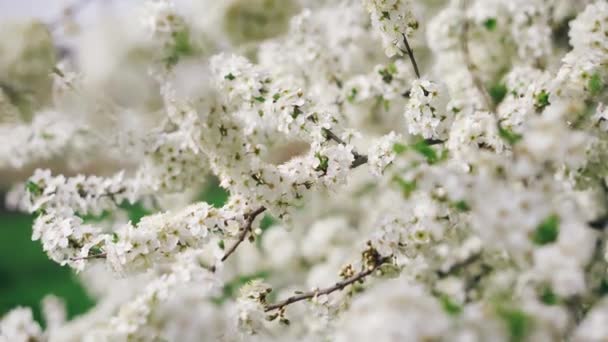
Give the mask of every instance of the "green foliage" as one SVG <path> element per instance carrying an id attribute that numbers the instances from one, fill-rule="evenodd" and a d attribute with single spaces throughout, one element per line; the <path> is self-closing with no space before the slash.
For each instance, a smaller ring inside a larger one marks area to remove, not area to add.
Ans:
<path id="1" fill-rule="evenodd" d="M 417 186 L 416 181 L 407 181 L 402 178 L 403 177 L 397 176 L 393 176 L 393 181 L 399 185 L 402 191 L 404 197 L 409 197 L 414 190 L 415 192 L 415 190 Z"/>
<path id="2" fill-rule="evenodd" d="M 265 214 L 260 223 L 260 229 L 262 229 L 262 231 L 265 231 L 278 223 L 278 220 L 272 216 L 268 214 Z"/>
<path id="3" fill-rule="evenodd" d="M 393 79 L 393 75 L 397 72 L 396 66 L 394 64 L 390 64 L 387 68 L 380 69 L 378 72 L 382 78 L 383 82 L 387 83 L 387 84 L 391 83 Z"/>
<path id="4" fill-rule="evenodd" d="M 219 180 L 215 177 L 209 177 L 207 181 L 206 185 L 199 196 L 199 200 L 204 201 L 212 205 L 217 208 L 221 207 L 228 201 L 229 193 L 219 185 Z"/>
<path id="5" fill-rule="evenodd" d="M 459 315 L 462 311 L 462 306 L 455 302 L 449 297 L 445 295 L 444 295 L 440 297 L 440 300 L 443 310 L 450 315 L 455 316 Z"/>
<path id="6" fill-rule="evenodd" d="M 424 156 L 429 164 L 433 164 L 437 163 L 440 159 L 437 154 L 435 150 L 423 140 L 420 140 L 415 143 L 411 145 L 410 145 L 413 150 Z"/>
<path id="7" fill-rule="evenodd" d="M 357 88 L 352 88 L 349 95 L 348 94 L 347 100 L 351 103 L 353 103 L 355 100 L 358 92 Z"/>
<path id="8" fill-rule="evenodd" d="M 556 215 L 551 215 L 548 217 L 539 224 L 533 233 L 531 238 L 534 243 L 538 245 L 543 245 L 555 242 L 559 234 L 559 217 Z"/>
<path id="9" fill-rule="evenodd" d="M 527 336 L 531 330 L 533 321 L 531 317 L 527 314 L 521 310 L 510 306 L 500 305 L 497 308 L 497 313 L 507 326 L 510 336 L 510 342 L 517 342 L 524 341 Z"/>
<path id="10" fill-rule="evenodd" d="M 462 200 L 461 200 L 453 203 L 452 204 L 453 207 L 457 210 L 461 212 L 467 212 L 471 210 L 470 206 L 469 205 L 466 201 Z"/>
<path id="11" fill-rule="evenodd" d="M 143 217 L 148 215 L 152 213 L 142 205 L 142 204 L 138 202 L 134 204 L 124 203 L 119 206 L 122 209 L 126 211 L 130 221 L 134 224 L 137 224 Z"/>
<path id="12" fill-rule="evenodd" d="M 495 105 L 499 104 L 503 101 L 507 94 L 508 90 L 505 84 L 501 83 L 496 83 L 498 84 L 495 84 L 489 88 L 489 93 Z"/>
<path id="13" fill-rule="evenodd" d="M 42 190 L 39 185 L 31 181 L 28 181 L 26 184 L 26 190 L 31 194 L 35 196 L 40 196 L 38 195 L 42 194 Z"/>
<path id="14" fill-rule="evenodd" d="M 536 95 L 535 102 L 535 106 L 538 111 L 542 110 L 550 104 L 549 97 L 550 99 L 550 93 L 543 89 L 541 92 Z"/>
<path id="15" fill-rule="evenodd" d="M 433 164 L 437 163 L 446 159 L 448 151 L 444 149 L 445 150 L 438 151 L 430 145 L 425 139 L 420 139 L 415 142 L 411 144 L 406 145 L 401 143 L 395 143 L 392 148 L 394 152 L 398 155 L 402 154 L 409 150 L 413 151 L 423 156 L 429 164 Z"/>
<path id="16" fill-rule="evenodd" d="M 497 26 L 497 22 L 496 18 L 487 18 L 489 19 L 485 20 L 483 24 L 485 28 L 489 31 L 493 31 L 495 30 Z"/>
<path id="17" fill-rule="evenodd" d="M 40 303 L 43 297 L 48 294 L 53 294 L 65 300 L 69 317 L 73 317 L 86 311 L 93 306 L 94 302 L 86 293 L 70 269 L 66 267 L 62 267 L 49 259 L 43 251 L 39 242 L 32 242 L 31 238 L 33 218 L 27 215 L 0 211 L 0 224 L 3 234 L 0 250 L 0 317 L 16 306 L 27 306 L 32 308 L 36 319 L 41 322 L 41 312 Z"/>
<path id="18" fill-rule="evenodd" d="M 396 154 L 400 154 L 404 153 L 407 149 L 407 146 L 403 144 L 399 143 L 395 143 L 393 146 L 393 150 Z"/>
<path id="19" fill-rule="evenodd" d="M 166 58 L 166 62 L 168 66 L 173 66 L 177 64 L 182 57 L 190 56 L 194 54 L 196 50 L 192 44 L 191 44 L 189 31 L 185 30 L 174 33 L 173 39 L 173 43 L 171 44 L 169 52 Z"/>
<path id="20" fill-rule="evenodd" d="M 587 86 L 592 96 L 596 96 L 597 95 L 603 90 L 604 86 L 603 81 L 598 73 L 594 73 L 590 78 Z"/>
<path id="21" fill-rule="evenodd" d="M 560 300 L 560 299 L 553 291 L 550 286 L 545 286 L 547 287 L 543 287 L 539 295 L 539 299 L 545 304 L 550 305 L 554 305 L 559 304 Z"/>
<path id="22" fill-rule="evenodd" d="M 319 165 L 314 169 L 317 171 L 321 171 L 325 173 L 326 173 L 329 165 L 329 158 L 326 156 L 322 155 L 319 153 L 318 152 L 315 156 L 319 161 Z"/>
<path id="23" fill-rule="evenodd" d="M 520 141 L 522 139 L 522 135 L 518 134 L 507 128 L 506 128 L 499 124 L 498 127 L 498 132 L 500 137 L 504 140 L 511 145 L 513 145 Z"/>

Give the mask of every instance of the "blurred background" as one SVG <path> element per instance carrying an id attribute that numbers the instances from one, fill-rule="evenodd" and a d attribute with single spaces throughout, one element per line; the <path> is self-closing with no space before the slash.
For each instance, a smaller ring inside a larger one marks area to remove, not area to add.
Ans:
<path id="1" fill-rule="evenodd" d="M 0 317 L 17 305 L 32 307 L 36 315 L 36 319 L 40 321 L 40 302 L 45 295 L 50 294 L 63 298 L 66 302 L 69 315 L 73 316 L 83 312 L 93 305 L 93 301 L 89 298 L 69 268 L 60 266 L 50 260 L 42 250 L 40 243 L 31 241 L 32 216 L 8 211 L 7 212 L 3 202 L 0 211 L 0 230 L 1 234 L 0 245 Z M 0 197 L 4 198 L 3 192 Z"/>
<path id="2" fill-rule="evenodd" d="M 17 305 L 31 306 L 40 322 L 40 301 L 46 294 L 53 294 L 66 300 L 67 307 L 70 317 L 85 311 L 94 304 L 80 285 L 75 275 L 66 267 L 62 267 L 48 259 L 39 242 L 32 242 L 31 238 L 33 217 L 22 213 L 12 212 L 6 209 L 4 199 L 10 179 L 21 178 L 14 174 L 2 173 L 0 185 L 0 317 Z M 0 0 L 0 22 L 25 20 L 33 18 L 45 21 L 61 16 L 63 10 L 73 2 L 65 0 Z"/>

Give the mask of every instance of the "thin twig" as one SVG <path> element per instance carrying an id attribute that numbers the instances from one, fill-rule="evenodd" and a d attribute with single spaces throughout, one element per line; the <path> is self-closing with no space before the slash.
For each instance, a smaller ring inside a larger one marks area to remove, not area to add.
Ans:
<path id="1" fill-rule="evenodd" d="M 436 145 L 438 145 L 446 142 L 443 140 L 438 139 L 434 139 L 430 138 L 431 139 L 424 139 L 424 141 L 427 145 L 431 146 Z"/>
<path id="2" fill-rule="evenodd" d="M 354 151 L 353 150 L 354 159 L 351 165 L 351 169 L 357 168 L 358 167 L 368 162 L 368 158 L 366 155 L 362 155 L 357 153 Z"/>
<path id="3" fill-rule="evenodd" d="M 593 230 L 602 231 L 606 229 L 606 225 L 608 224 L 608 215 L 603 215 L 591 221 L 587 222 L 588 226 Z"/>
<path id="4" fill-rule="evenodd" d="M 481 253 L 476 253 L 459 262 L 452 264 L 448 269 L 444 270 L 439 270 L 435 273 L 441 278 L 444 278 L 452 274 L 457 271 L 467 267 L 475 262 L 480 259 L 481 255 Z"/>
<path id="5" fill-rule="evenodd" d="M 86 260 L 95 259 L 103 259 L 107 257 L 107 254 L 105 253 L 98 253 L 100 254 L 96 254 L 80 257 L 75 257 L 69 259 L 72 261 Z"/>
<path id="6" fill-rule="evenodd" d="M 469 21 L 464 14 L 463 23 L 463 29 L 460 41 L 463 54 L 464 61 L 467 68 L 473 80 L 474 86 L 476 87 L 483 99 L 487 108 L 492 112 L 495 112 L 496 109 L 494 103 L 489 94 L 485 88 L 483 82 L 479 76 L 476 72 L 477 68 L 472 61 L 471 56 L 469 44 Z M 466 1 L 462 1 L 462 7 L 463 13 L 466 13 Z"/>
<path id="7" fill-rule="evenodd" d="M 353 276 L 324 289 L 319 289 L 290 297 L 275 304 L 267 305 L 263 311 L 267 312 L 279 309 L 291 304 L 297 302 L 313 298 L 317 296 L 330 294 L 336 291 L 341 291 L 346 287 L 363 279 L 374 272 L 392 258 L 390 257 L 384 257 L 377 261 L 373 267 L 364 270 Z"/>
<path id="8" fill-rule="evenodd" d="M 323 128 L 323 131 L 326 137 L 342 145 L 346 145 L 346 142 L 344 141 L 340 138 L 334 133 L 330 130 L 326 128 Z"/>
<path id="9" fill-rule="evenodd" d="M 417 78 L 421 78 L 421 76 L 416 59 L 407 39 L 407 36 L 404 34 L 402 34 L 404 45 L 406 49 L 405 51 L 401 50 L 402 52 L 407 54 L 413 66 Z"/>
<path id="10" fill-rule="evenodd" d="M 364 155 L 361 154 L 354 150 L 352 152 L 354 159 L 351 165 L 351 169 L 353 169 L 358 167 L 368 162 L 368 156 Z M 330 130 L 326 128 L 322 128 L 323 132 L 327 138 L 336 142 L 339 144 L 343 145 L 347 145 L 347 143 Z"/>
<path id="11" fill-rule="evenodd" d="M 253 222 L 257 216 L 266 211 L 266 208 L 263 206 L 249 213 L 245 214 L 246 221 L 245 226 L 241 228 L 241 231 L 236 242 L 228 249 L 224 255 L 221 260 L 223 262 L 233 253 L 244 240 L 251 231 Z"/>
<path id="12" fill-rule="evenodd" d="M 255 218 L 265 211 L 267 209 L 263 206 L 251 212 L 245 214 L 246 221 L 245 226 L 241 228 L 241 231 L 236 242 L 230 247 L 224 255 L 221 260 L 222 262 L 226 260 L 237 248 L 244 240 L 251 231 L 253 222 L 254 222 Z M 100 253 L 96 254 L 87 256 L 70 258 L 71 261 L 87 260 L 92 259 L 102 259 L 107 257 L 107 253 Z"/>

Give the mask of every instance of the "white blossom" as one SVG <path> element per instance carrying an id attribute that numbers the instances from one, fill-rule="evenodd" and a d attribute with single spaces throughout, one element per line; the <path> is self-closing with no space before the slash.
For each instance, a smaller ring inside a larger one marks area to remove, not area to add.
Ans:
<path id="1" fill-rule="evenodd" d="M 405 109 L 405 117 L 409 133 L 422 136 L 426 139 L 446 139 L 453 120 L 450 113 L 446 110 L 447 104 L 447 90 L 428 80 L 413 80 L 410 95 L 411 97 Z"/>
<path id="2" fill-rule="evenodd" d="M 0 319 L 0 341 L 459 341 L 601 341 L 606 339 L 607 225 L 608 144 L 606 98 L 608 79 L 608 6 L 604 0 L 479 0 L 421 1 L 399 0 L 190 0 L 98 3 L 80 17 L 78 5 L 56 20 L 0 24 L 0 184 L 6 190 L 6 207 L 32 214 L 31 237 L 51 261 L 70 268 L 96 303 L 84 313 L 67 312 L 70 302 L 50 295 L 41 301 L 43 324 L 36 322 L 31 310 L 19 306 Z"/>
<path id="3" fill-rule="evenodd" d="M 24 342 L 34 340 L 38 340 L 42 338 L 42 330 L 39 324 L 33 319 L 33 315 L 31 309 L 27 308 L 19 307 L 12 310 L 1 318 L 0 323 L 0 341 L 6 342 L 13 341 Z"/>
<path id="4" fill-rule="evenodd" d="M 410 37 L 418 28 L 419 24 L 412 12 L 412 4 L 407 0 L 364 0 L 364 3 L 370 13 L 372 24 L 380 33 L 386 54 L 390 57 L 396 54 L 402 55 L 405 50 L 405 45 L 403 41 L 403 35 Z"/>

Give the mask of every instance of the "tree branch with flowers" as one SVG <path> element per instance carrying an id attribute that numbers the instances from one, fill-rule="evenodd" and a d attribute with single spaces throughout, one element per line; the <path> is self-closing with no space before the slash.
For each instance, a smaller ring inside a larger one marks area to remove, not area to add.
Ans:
<path id="1" fill-rule="evenodd" d="M 608 133 L 606 102 L 608 7 L 605 1 L 533 1 L 285 0 L 182 1 L 152 0 L 117 11 L 102 11 L 96 20 L 81 19 L 79 30 L 70 30 L 76 14 L 50 22 L 7 23 L 0 36 L 0 137 L 0 170 L 7 187 L 6 204 L 35 216 L 31 234 L 52 261 L 72 269 L 96 299 L 96 305 L 78 318 L 67 320 L 59 300 L 45 300 L 45 329 L 27 308 L 15 308 L 0 319 L 0 340 L 268 341 L 273 340 L 391 341 L 414 340 L 552 340 L 599 341 L 608 337 L 608 329 L 599 323 L 608 318 L 606 241 Z M 200 194 L 215 179 L 228 198 L 215 203 Z M 129 217 L 129 206 L 146 208 L 144 217 Z M 97 2 L 76 2 L 70 12 L 96 6 Z"/>

